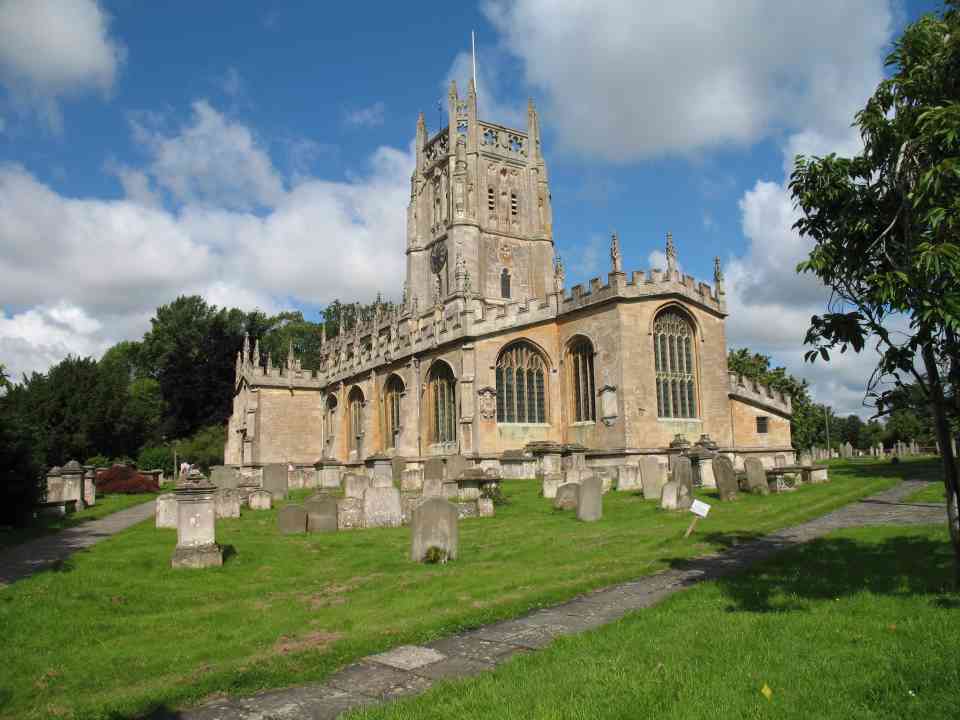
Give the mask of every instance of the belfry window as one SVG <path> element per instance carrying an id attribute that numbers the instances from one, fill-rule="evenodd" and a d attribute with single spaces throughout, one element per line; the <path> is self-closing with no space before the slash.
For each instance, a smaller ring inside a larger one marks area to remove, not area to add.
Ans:
<path id="1" fill-rule="evenodd" d="M 449 443 L 456 442 L 456 423 L 457 419 L 455 386 L 456 381 L 449 366 L 442 362 L 436 362 L 431 370 L 429 377 L 429 394 L 432 412 L 432 442 L 437 443 Z"/>
<path id="2" fill-rule="evenodd" d="M 596 420 L 595 399 L 596 395 L 594 377 L 594 350 L 590 341 L 585 338 L 581 338 L 572 345 L 570 352 L 570 385 L 573 390 L 573 417 L 575 422 L 590 422 Z"/>
<path id="3" fill-rule="evenodd" d="M 501 353 L 496 366 L 497 420 L 501 423 L 546 423 L 546 384 L 545 364 L 542 356 L 530 343 L 520 342 L 509 346 Z"/>
<path id="4" fill-rule="evenodd" d="M 678 310 L 668 309 L 658 315 L 654 323 L 654 355 L 658 416 L 662 418 L 698 418 L 696 392 L 696 376 L 694 335 L 693 326 L 687 317 Z"/>
<path id="5" fill-rule="evenodd" d="M 505 267 L 501 273 L 500 279 L 501 289 L 501 297 L 507 299 L 511 298 L 511 280 L 509 272 Z"/>
<path id="6" fill-rule="evenodd" d="M 493 187 L 488 187 L 488 210 L 493 213 L 496 209 L 496 198 L 495 191 Z"/>
<path id="7" fill-rule="evenodd" d="M 517 217 L 519 212 L 519 204 L 518 197 L 516 192 L 511 192 L 510 197 L 511 216 Z"/>
<path id="8" fill-rule="evenodd" d="M 396 375 L 391 375 L 386 383 L 384 397 L 385 444 L 388 449 L 395 449 L 397 445 L 397 440 L 401 427 L 401 401 L 404 391 L 403 381 Z"/>

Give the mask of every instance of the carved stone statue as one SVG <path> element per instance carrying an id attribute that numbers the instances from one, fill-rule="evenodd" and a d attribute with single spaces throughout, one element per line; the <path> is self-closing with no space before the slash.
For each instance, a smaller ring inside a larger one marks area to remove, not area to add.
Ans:
<path id="1" fill-rule="evenodd" d="M 612 234 L 610 250 L 612 273 L 622 273 L 622 262 L 619 241 L 617 233 L 615 232 Z"/>

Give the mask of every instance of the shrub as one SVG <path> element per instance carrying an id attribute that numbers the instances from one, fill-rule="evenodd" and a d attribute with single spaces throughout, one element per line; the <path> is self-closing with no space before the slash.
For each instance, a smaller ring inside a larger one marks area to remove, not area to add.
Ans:
<path id="1" fill-rule="evenodd" d="M 143 448 L 138 455 L 137 464 L 138 468 L 145 470 L 162 469 L 167 477 L 174 475 L 173 458 L 173 454 L 172 449 L 168 446 L 152 446 Z"/>
<path id="2" fill-rule="evenodd" d="M 110 458 L 99 454 L 91 457 L 87 458 L 84 464 L 90 466 L 99 467 L 103 467 L 111 465 Z"/>
<path id="3" fill-rule="evenodd" d="M 483 484 L 481 488 L 481 497 L 489 499 L 493 502 L 494 506 L 501 506 L 510 503 L 503 493 L 499 482 L 489 482 Z M 542 485 L 539 493 L 542 497 Z"/>
<path id="4" fill-rule="evenodd" d="M 26 525 L 31 521 L 35 505 L 42 500 L 45 490 L 45 480 L 39 460 L 40 452 L 35 442 L 36 434 L 12 413 L 8 415 L 0 405 L 0 525 Z"/>
<path id="5" fill-rule="evenodd" d="M 108 469 L 98 474 L 96 482 L 98 492 L 106 494 L 113 493 L 135 494 L 159 491 L 159 486 L 152 476 L 140 474 L 135 467 L 127 465 L 114 465 Z"/>
<path id="6" fill-rule="evenodd" d="M 224 459 L 225 429 L 222 425 L 213 425 L 201 429 L 191 437 L 178 442 L 178 453 L 180 462 L 188 462 L 193 465 L 198 465 L 206 474 L 211 466 L 222 464 Z"/>

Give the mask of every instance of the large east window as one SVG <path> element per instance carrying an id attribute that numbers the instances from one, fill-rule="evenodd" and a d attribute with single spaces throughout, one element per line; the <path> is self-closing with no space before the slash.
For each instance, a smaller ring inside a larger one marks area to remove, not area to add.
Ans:
<path id="1" fill-rule="evenodd" d="M 542 356 L 530 343 L 520 342 L 509 346 L 501 353 L 496 366 L 497 420 L 501 423 L 546 423 L 546 391 L 545 364 Z"/>
<path id="2" fill-rule="evenodd" d="M 596 420 L 595 397 L 596 397 L 594 375 L 594 350 L 591 342 L 585 338 L 580 338 L 570 347 L 569 358 L 570 386 L 573 390 L 573 417 L 575 422 L 592 422 Z"/>
<path id="3" fill-rule="evenodd" d="M 456 380 L 450 367 L 445 362 L 436 362 L 431 369 L 429 380 L 429 389 L 432 413 L 432 439 L 434 443 L 452 443 L 456 441 L 456 396 L 455 392 Z"/>
<path id="4" fill-rule="evenodd" d="M 660 313 L 655 320 L 653 333 L 658 416 L 662 418 L 698 418 L 696 394 L 696 362 L 693 325 L 686 315 L 675 309 L 669 309 Z"/>

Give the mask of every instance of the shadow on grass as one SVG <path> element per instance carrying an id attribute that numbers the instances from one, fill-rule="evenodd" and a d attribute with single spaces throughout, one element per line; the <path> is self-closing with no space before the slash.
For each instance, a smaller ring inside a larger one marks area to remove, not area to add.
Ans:
<path id="1" fill-rule="evenodd" d="M 834 463 L 830 465 L 830 470 L 854 477 L 868 479 L 883 477 L 897 478 L 901 480 L 932 481 L 943 482 L 943 467 L 938 456 L 920 459 L 903 461 L 898 463 L 892 463 L 888 460 L 877 462 L 856 462 L 846 461 L 842 463 Z"/>

